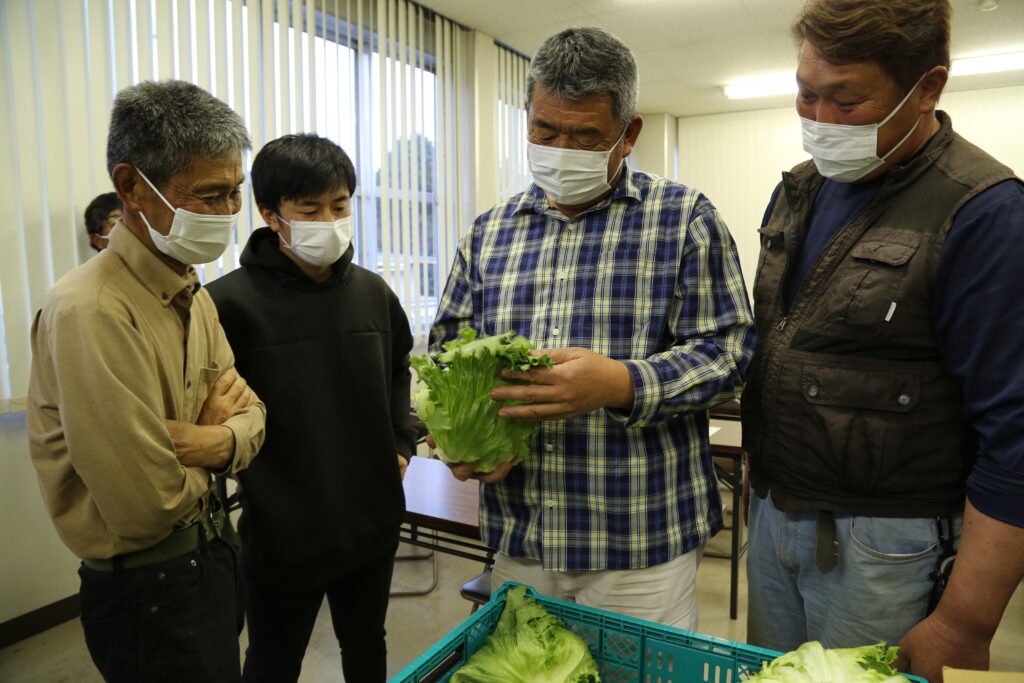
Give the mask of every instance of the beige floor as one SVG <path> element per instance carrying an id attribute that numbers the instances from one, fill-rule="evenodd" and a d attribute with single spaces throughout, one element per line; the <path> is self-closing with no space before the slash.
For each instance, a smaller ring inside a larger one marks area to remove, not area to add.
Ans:
<path id="1" fill-rule="evenodd" d="M 440 554 L 439 566 L 440 584 L 427 596 L 392 599 L 387 625 L 389 646 L 389 676 L 395 675 L 469 615 L 470 604 L 458 595 L 462 583 L 476 575 L 481 569 L 480 563 Z M 16 683 L 89 683 L 102 681 L 89 660 L 78 621 L 72 621 L 0 651 L 0 681 Z M 740 618 L 734 621 L 728 618 L 729 564 L 728 559 L 706 558 L 699 571 L 700 632 L 740 642 L 745 640 L 745 575 L 741 568 Z M 1024 592 L 1023 587 L 1018 590 L 1007 611 L 992 648 L 992 668 L 996 670 L 1024 671 Z M 342 680 L 336 642 L 325 605 L 320 615 L 305 658 L 300 682 L 307 683 Z M 397 568 L 393 588 L 412 589 L 426 587 L 430 583 L 429 562 L 401 562 Z M 727 548 L 728 534 L 724 533 L 713 540 L 709 550 L 721 550 Z M 245 636 L 243 632 L 241 645 L 244 652 Z"/>

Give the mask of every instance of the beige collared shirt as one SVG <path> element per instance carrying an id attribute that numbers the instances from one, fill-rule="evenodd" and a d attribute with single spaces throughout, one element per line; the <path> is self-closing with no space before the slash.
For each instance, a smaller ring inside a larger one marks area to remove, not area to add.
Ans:
<path id="1" fill-rule="evenodd" d="M 201 287 L 193 267 L 180 277 L 150 251 L 120 223 L 110 234 L 109 248 L 61 278 L 49 291 L 31 329 L 33 355 L 27 413 L 30 450 L 46 506 L 63 541 L 80 558 L 103 558 L 148 548 L 196 518 L 204 506 L 209 487 L 209 471 L 179 464 L 164 419 L 195 422 L 212 385 L 235 361 L 208 293 Z M 228 471 L 245 469 L 262 445 L 266 408 L 259 402 L 231 416 L 224 424 L 233 432 L 235 447 Z"/>

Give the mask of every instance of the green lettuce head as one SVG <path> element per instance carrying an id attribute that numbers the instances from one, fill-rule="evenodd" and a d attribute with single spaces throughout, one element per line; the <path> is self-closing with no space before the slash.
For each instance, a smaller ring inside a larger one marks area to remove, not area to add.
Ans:
<path id="1" fill-rule="evenodd" d="M 411 364 L 417 373 L 420 384 L 413 393 L 413 401 L 420 419 L 425 423 L 441 451 L 440 456 L 447 462 L 475 462 L 474 472 L 490 473 L 502 462 L 520 463 L 528 452 L 528 439 L 537 429 L 536 423 L 514 421 L 497 416 L 501 407 L 518 403 L 510 401 L 494 401 L 489 394 L 497 386 L 523 383 L 502 378 L 500 372 L 504 369 L 524 371 L 537 367 L 553 368 L 553 361 L 546 355 L 539 356 L 529 355 L 534 348 L 527 339 L 511 331 L 498 335 L 478 339 L 475 330 L 467 328 L 460 331 L 459 338 L 444 344 L 436 362 L 427 355 L 411 357 Z"/>
<path id="2" fill-rule="evenodd" d="M 748 677 L 746 681 L 761 683 L 819 683 L 825 681 L 832 683 L 907 683 L 907 679 L 899 674 L 893 665 L 899 648 L 888 646 L 884 643 L 853 648 L 826 649 L 817 640 L 802 644 L 798 649 L 781 656 L 769 663 L 759 672 Z"/>
<path id="3" fill-rule="evenodd" d="M 580 637 L 565 627 L 557 617 L 551 614 L 533 598 L 525 595 L 525 586 L 519 585 L 508 591 L 503 612 L 494 630 L 481 647 L 450 679 L 450 683 L 600 683 L 599 669 L 586 644 Z"/>

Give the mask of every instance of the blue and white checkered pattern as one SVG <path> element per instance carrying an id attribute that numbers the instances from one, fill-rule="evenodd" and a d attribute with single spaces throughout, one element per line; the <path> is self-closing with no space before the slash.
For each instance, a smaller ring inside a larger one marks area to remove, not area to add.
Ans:
<path id="1" fill-rule="evenodd" d="M 713 205 L 697 191 L 670 181 L 627 169 L 608 199 L 570 219 L 549 205 L 537 185 L 480 215 L 460 244 L 431 334 L 432 350 L 467 326 L 489 336 L 516 329 L 540 348 L 583 347 L 626 363 L 633 379 L 635 401 L 632 411 L 602 409 L 574 419 L 542 423 L 531 444 L 531 456 L 500 483 L 482 486 L 481 525 L 484 542 L 512 556 L 539 559 L 546 569 L 568 571 L 640 568 L 660 564 L 699 546 L 722 527 L 721 505 L 712 470 L 706 408 L 738 396 L 754 342 L 752 317 L 734 243 Z"/>

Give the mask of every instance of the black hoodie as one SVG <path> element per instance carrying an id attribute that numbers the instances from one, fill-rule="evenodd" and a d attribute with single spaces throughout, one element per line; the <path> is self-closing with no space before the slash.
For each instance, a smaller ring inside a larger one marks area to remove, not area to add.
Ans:
<path id="1" fill-rule="evenodd" d="M 352 247 L 334 265 L 329 279 L 317 284 L 279 250 L 277 235 L 267 227 L 254 231 L 241 257 L 241 267 L 207 286 L 236 358 L 236 369 L 267 406 L 266 440 L 254 462 L 239 474 L 242 490 L 242 513 L 239 528 L 243 541 L 242 567 L 248 579 L 298 589 L 333 580 L 395 548 L 404 511 L 404 499 L 396 453 L 409 457 L 415 448 L 415 432 L 410 416 L 408 356 L 413 342 L 406 316 L 397 298 L 381 277 L 352 263 Z"/>

